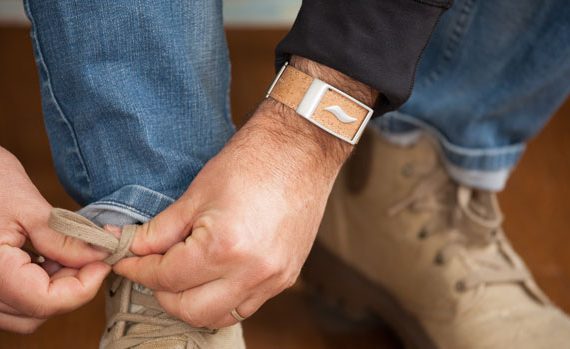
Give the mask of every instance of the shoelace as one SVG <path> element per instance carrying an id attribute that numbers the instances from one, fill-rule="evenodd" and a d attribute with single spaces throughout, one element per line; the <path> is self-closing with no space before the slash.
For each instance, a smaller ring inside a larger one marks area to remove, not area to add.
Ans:
<path id="1" fill-rule="evenodd" d="M 427 238 L 431 235 L 441 233 L 449 234 L 448 242 L 442 247 L 436 256 L 436 262 L 442 264 L 458 256 L 471 260 L 476 267 L 464 278 L 456 281 L 456 287 L 460 292 L 486 285 L 506 283 L 521 283 L 540 303 L 549 304 L 549 300 L 533 281 L 523 262 L 516 254 L 504 236 L 501 230 L 501 225 L 503 218 L 498 208 L 495 197 L 488 194 L 491 201 L 486 205 L 478 204 L 474 199 L 476 192 L 469 188 L 453 183 L 443 168 L 438 168 L 430 173 L 414 188 L 410 194 L 393 205 L 388 211 L 388 215 L 394 215 L 405 209 L 444 211 L 444 222 L 435 222 L 433 227 L 424 231 L 423 238 Z M 497 252 L 474 256 L 469 249 L 475 247 L 483 249 L 494 244 Z M 450 195 L 454 195 L 453 206 L 449 204 Z M 484 212 L 490 206 L 492 212 Z"/>
<path id="2" fill-rule="evenodd" d="M 152 295 L 146 294 L 134 289 L 131 281 L 118 276 L 111 285 L 110 290 L 112 295 L 118 292 L 120 309 L 108 322 L 107 327 L 108 332 L 115 326 L 119 326 L 119 330 L 123 335 L 110 343 L 108 349 L 122 349 L 131 348 L 152 340 L 179 337 L 185 337 L 188 349 L 199 346 L 192 334 L 198 332 L 213 333 L 217 331 L 204 328 L 196 328 L 168 315 Z M 119 239 L 79 214 L 66 210 L 57 208 L 52 210 L 48 223 L 49 227 L 64 235 L 81 240 L 106 251 L 112 254 L 105 261 L 108 265 L 113 265 L 122 259 L 133 255 L 130 251 L 130 247 L 134 239 L 136 228 L 135 224 L 124 226 Z M 146 325 L 145 330 L 139 333 L 126 333 L 127 325 Z M 143 308 L 142 312 L 130 313 L 131 305 L 137 305 Z M 126 289 L 126 292 L 120 292 L 120 289 Z"/>

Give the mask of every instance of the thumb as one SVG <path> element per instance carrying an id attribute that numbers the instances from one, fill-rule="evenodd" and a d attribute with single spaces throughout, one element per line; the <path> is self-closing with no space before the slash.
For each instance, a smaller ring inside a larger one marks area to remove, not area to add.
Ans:
<path id="1" fill-rule="evenodd" d="M 167 251 L 170 247 L 183 240 L 189 235 L 192 227 L 193 217 L 196 211 L 194 206 L 189 199 L 183 196 L 166 209 L 149 221 L 137 227 L 136 235 L 130 250 L 135 254 L 141 256 L 152 254 L 161 254 Z"/>

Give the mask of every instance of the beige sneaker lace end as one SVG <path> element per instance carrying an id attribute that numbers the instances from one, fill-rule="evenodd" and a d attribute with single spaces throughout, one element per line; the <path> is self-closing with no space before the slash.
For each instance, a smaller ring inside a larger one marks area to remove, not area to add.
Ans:
<path id="1" fill-rule="evenodd" d="M 58 208 L 54 208 L 51 212 L 48 222 L 48 226 L 55 231 L 67 236 L 81 240 L 106 251 L 112 254 L 104 260 L 108 265 L 113 265 L 123 258 L 135 256 L 130 251 L 130 247 L 134 239 L 137 225 L 128 225 L 123 227 L 120 239 L 95 224 L 86 218 L 74 212 Z"/>

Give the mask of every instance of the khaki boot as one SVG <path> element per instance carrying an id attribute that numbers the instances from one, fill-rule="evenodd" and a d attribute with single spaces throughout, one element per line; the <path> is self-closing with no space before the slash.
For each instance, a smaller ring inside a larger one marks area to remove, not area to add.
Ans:
<path id="1" fill-rule="evenodd" d="M 387 142 L 375 131 L 370 130 L 363 138 L 355 154 L 342 171 L 334 187 L 316 243 L 304 269 L 304 279 L 341 303 L 381 317 L 398 332 L 408 348 L 446 348 L 455 349 L 504 348 L 533 349 L 570 348 L 570 319 L 550 303 L 538 287 L 522 261 L 513 250 L 501 228 L 502 217 L 494 194 L 475 190 L 459 185 L 449 178 L 432 143 L 424 136 L 412 146 L 400 147 Z"/>
<path id="2" fill-rule="evenodd" d="M 241 349 L 245 347 L 240 324 L 217 330 L 213 330 L 205 328 L 195 328 L 167 314 L 152 295 L 152 291 L 113 273 L 107 280 L 106 291 L 106 305 L 107 325 L 100 344 L 100 349 L 124 349 L 128 348 L 147 349 Z M 124 226 L 120 240 L 83 217 L 75 213 L 59 209 L 54 209 L 50 217 L 49 224 L 52 229 L 68 236 L 80 239 L 108 251 L 113 254 L 105 261 L 110 264 L 114 264 L 122 258 L 130 255 L 129 248 L 134 236 L 135 226 Z"/>

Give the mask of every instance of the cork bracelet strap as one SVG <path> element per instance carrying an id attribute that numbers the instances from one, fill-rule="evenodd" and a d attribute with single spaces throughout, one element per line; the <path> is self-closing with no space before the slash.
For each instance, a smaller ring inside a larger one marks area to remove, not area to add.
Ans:
<path id="1" fill-rule="evenodd" d="M 370 107 L 335 87 L 321 80 L 315 78 L 289 65 L 285 65 L 271 86 L 267 96 L 294 110 L 301 116 L 325 131 L 352 144 L 356 144 L 360 136 L 374 112 Z"/>

